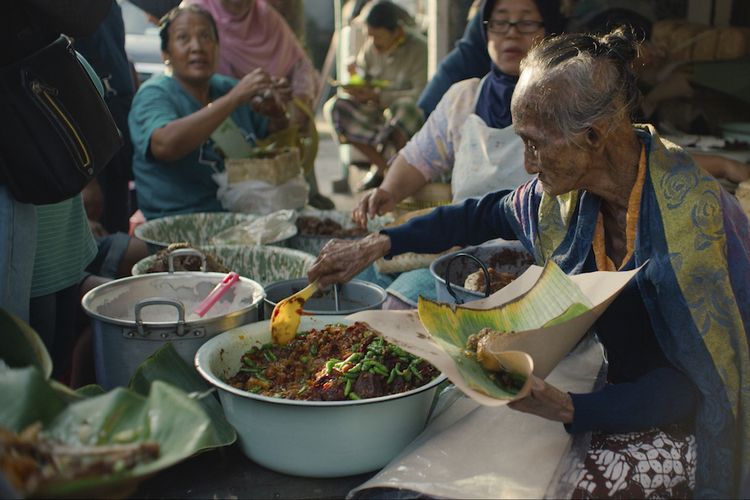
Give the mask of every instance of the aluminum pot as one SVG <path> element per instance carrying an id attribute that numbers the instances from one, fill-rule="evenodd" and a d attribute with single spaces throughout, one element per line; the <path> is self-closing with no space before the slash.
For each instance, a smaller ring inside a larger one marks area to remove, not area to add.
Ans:
<path id="1" fill-rule="evenodd" d="M 459 304 L 485 297 L 489 293 L 470 290 L 462 287 L 468 275 L 480 269 L 480 264 L 493 268 L 497 271 L 519 275 L 523 273 L 533 263 L 533 258 L 519 241 L 494 240 L 478 246 L 469 247 L 441 256 L 430 265 L 430 272 L 436 284 L 437 301 Z"/>
<path id="2" fill-rule="evenodd" d="M 411 442 L 424 428 L 439 384 L 446 379 L 442 375 L 420 388 L 399 394 L 369 399 L 326 402 L 322 401 L 301 401 L 261 396 L 232 387 L 223 381 L 239 371 L 242 354 L 253 346 L 271 341 L 269 321 L 263 321 L 235 329 L 218 335 L 201 346 L 195 357 L 195 365 L 199 373 L 217 389 L 227 419 L 237 430 L 243 452 L 252 460 L 270 469 L 287 474 L 311 477 L 339 477 L 367 472 L 383 467 Z M 342 316 L 303 316 L 300 329 L 321 328 L 327 324 L 347 322 Z"/>
<path id="3" fill-rule="evenodd" d="M 338 310 L 336 306 L 336 290 L 332 287 L 315 295 L 306 302 L 303 309 L 305 313 L 317 315 L 346 315 L 365 310 L 379 309 L 387 297 L 386 291 L 381 287 L 373 283 L 356 279 L 338 286 Z M 259 316 L 260 320 L 270 318 L 275 305 L 281 300 L 288 297 L 307 286 L 308 282 L 306 278 L 279 281 L 266 286 L 265 290 L 266 296 L 264 302 L 263 313 Z"/>
<path id="4" fill-rule="evenodd" d="M 195 308 L 226 275 L 222 273 L 179 272 L 175 273 L 157 273 L 120 279 L 102 285 L 88 292 L 82 300 L 82 306 L 92 320 L 95 366 L 97 383 L 106 389 L 127 385 L 139 364 L 168 342 L 172 342 L 176 350 L 188 363 L 192 363 L 196 351 L 207 340 L 221 332 L 257 320 L 257 310 L 265 296 L 262 285 L 243 277 L 201 318 L 192 312 Z"/>

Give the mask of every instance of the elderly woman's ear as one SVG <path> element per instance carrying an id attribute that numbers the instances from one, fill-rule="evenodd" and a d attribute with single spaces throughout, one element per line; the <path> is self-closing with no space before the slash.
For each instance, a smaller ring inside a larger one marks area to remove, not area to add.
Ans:
<path id="1" fill-rule="evenodd" d="M 592 151 L 600 151 L 605 148 L 607 141 L 607 136 L 612 132 L 612 127 L 610 123 L 605 123 L 604 120 L 600 120 L 589 126 L 582 134 L 586 148 Z"/>

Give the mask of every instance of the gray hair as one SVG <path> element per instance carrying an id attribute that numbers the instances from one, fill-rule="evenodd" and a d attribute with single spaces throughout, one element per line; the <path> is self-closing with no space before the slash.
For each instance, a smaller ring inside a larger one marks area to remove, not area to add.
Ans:
<path id="1" fill-rule="evenodd" d="M 636 116 L 640 106 L 641 95 L 631 66 L 638 54 L 639 42 L 635 40 L 632 30 L 622 27 L 602 36 L 587 34 L 566 34 L 546 39 L 531 49 L 521 64 L 521 73 L 531 72 L 529 84 L 536 91 L 531 103 L 534 110 L 542 116 L 548 124 L 556 128 L 566 140 L 571 140 L 575 134 L 582 132 L 601 120 L 607 120 L 613 128 L 621 118 L 626 117 L 632 120 Z"/>

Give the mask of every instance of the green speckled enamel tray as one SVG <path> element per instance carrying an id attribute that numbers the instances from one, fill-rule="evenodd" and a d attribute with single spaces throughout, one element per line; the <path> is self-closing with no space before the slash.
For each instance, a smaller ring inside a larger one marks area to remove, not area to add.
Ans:
<path id="1" fill-rule="evenodd" d="M 215 254 L 230 269 L 245 277 L 256 281 L 265 286 L 273 282 L 289 279 L 306 277 L 307 271 L 315 260 L 313 255 L 297 250 L 273 246 L 240 246 L 230 245 L 222 246 L 202 245 L 200 250 Z M 152 255 L 141 260 L 132 267 L 132 275 L 144 274 L 156 257 Z"/>
<path id="2" fill-rule="evenodd" d="M 187 242 L 195 246 L 203 246 L 212 244 L 211 238 L 217 234 L 236 225 L 256 220 L 259 216 L 249 214 L 222 212 L 200 213 L 170 216 L 149 221 L 135 228 L 135 236 L 148 243 L 166 248 L 170 243 Z M 266 244 L 280 244 L 286 239 L 262 242 Z"/>
<path id="3" fill-rule="evenodd" d="M 305 235 L 298 233 L 289 239 L 285 246 L 306 252 L 313 255 L 318 255 L 327 242 L 333 238 L 332 236 L 320 235 Z M 328 218 L 340 224 L 345 229 L 353 228 L 357 225 L 352 221 L 350 212 L 339 211 L 335 210 L 320 210 L 307 208 L 298 212 L 298 216 L 310 216 L 322 219 Z M 358 239 L 364 236 L 358 236 L 356 237 L 345 237 L 341 239 Z"/>

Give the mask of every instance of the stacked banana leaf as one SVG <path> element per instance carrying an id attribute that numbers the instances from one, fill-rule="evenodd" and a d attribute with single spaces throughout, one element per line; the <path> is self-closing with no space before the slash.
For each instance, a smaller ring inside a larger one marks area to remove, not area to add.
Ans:
<path id="1" fill-rule="evenodd" d="M 41 426 L 39 437 L 45 449 L 52 449 L 60 472 L 24 485 L 15 484 L 22 495 L 40 497 L 123 496 L 134 489 L 140 480 L 201 451 L 230 444 L 237 438 L 235 432 L 225 419 L 219 403 L 193 369 L 183 361 L 169 344 L 146 361 L 139 369 L 128 388 L 118 388 L 106 393 L 97 386 L 89 386 L 78 391 L 74 391 L 48 378 L 51 371 L 49 356 L 35 332 L 22 321 L 0 309 L 0 333 L 4 339 L 0 351 L 0 427 L 17 435 L 33 426 Z M 147 459 L 130 461 L 118 458 L 124 450 L 141 448 L 157 451 Z M 77 461 L 78 465 L 85 458 L 89 466 L 87 473 L 82 476 L 65 469 L 67 463 Z M 7 450 L 0 446 L 0 466 Z"/>

